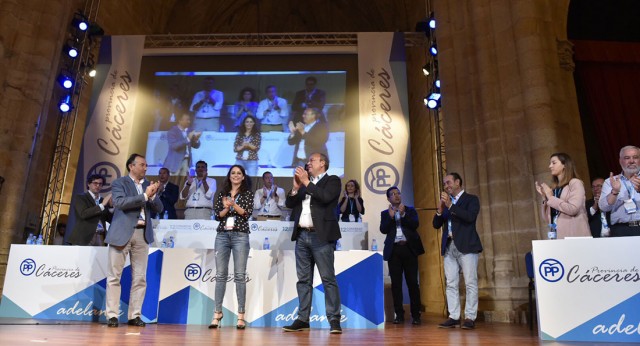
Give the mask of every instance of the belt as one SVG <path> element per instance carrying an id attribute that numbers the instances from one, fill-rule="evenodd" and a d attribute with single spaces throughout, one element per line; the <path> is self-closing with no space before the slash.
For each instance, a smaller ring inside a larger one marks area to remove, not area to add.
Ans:
<path id="1" fill-rule="evenodd" d="M 186 209 L 207 209 L 211 210 L 213 208 L 209 207 L 189 207 Z"/>
<path id="2" fill-rule="evenodd" d="M 302 227 L 297 228 L 301 231 L 310 232 L 315 232 L 315 228 L 310 228 Z"/>
<path id="3" fill-rule="evenodd" d="M 279 218 L 282 216 L 278 215 L 260 215 L 260 216 L 268 218 Z"/>
<path id="4" fill-rule="evenodd" d="M 407 241 L 403 240 L 397 242 L 395 242 L 394 245 L 398 245 L 403 246 L 407 244 Z"/>
<path id="5" fill-rule="evenodd" d="M 134 226 L 134 229 L 143 229 L 147 226 L 143 224 L 138 224 Z"/>
<path id="6" fill-rule="evenodd" d="M 640 220 L 636 221 L 632 221 L 627 223 L 627 222 L 613 224 L 612 227 L 617 226 L 637 227 L 640 227 Z"/>

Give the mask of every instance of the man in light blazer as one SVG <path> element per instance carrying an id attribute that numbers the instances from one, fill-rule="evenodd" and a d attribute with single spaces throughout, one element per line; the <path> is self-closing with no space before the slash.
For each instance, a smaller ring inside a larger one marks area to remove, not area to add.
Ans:
<path id="1" fill-rule="evenodd" d="M 105 181 L 103 176 L 96 174 L 91 174 L 87 180 L 87 191 L 81 195 L 77 195 L 73 206 L 76 222 L 67 242 L 73 245 L 87 245 L 102 246 L 104 235 L 106 228 L 106 222 L 111 222 L 112 215 L 108 208 L 111 204 L 111 193 L 102 199 L 99 194 Z"/>
<path id="2" fill-rule="evenodd" d="M 187 113 L 182 113 L 178 121 L 178 124 L 174 126 L 167 132 L 168 152 L 164 162 L 164 167 L 168 168 L 171 174 L 175 176 L 181 176 L 188 175 L 192 162 L 192 148 L 199 148 L 201 143 L 199 139 L 202 133 L 195 131 L 190 128 L 191 124 L 191 116 Z"/>
<path id="3" fill-rule="evenodd" d="M 464 315 L 465 319 L 461 325 L 462 329 L 474 329 L 478 306 L 478 288 L 477 271 L 479 255 L 482 250 L 482 245 L 476 229 L 476 222 L 480 209 L 478 196 L 466 193 L 462 187 L 462 178 L 458 173 L 452 172 L 444 177 L 444 190 L 441 194 L 440 202 L 433 220 L 433 227 L 437 229 L 442 227 L 443 231 L 442 235 L 441 254 L 444 258 L 444 269 L 446 281 L 446 293 L 449 318 L 438 326 L 442 328 L 454 328 L 460 325 L 460 309 L 459 274 L 462 270 L 466 288 L 466 298 Z"/>
<path id="4" fill-rule="evenodd" d="M 154 235 L 150 216 L 152 211 L 159 213 L 163 211 L 163 203 L 157 195 L 159 183 L 155 182 L 151 183 L 144 179 L 147 168 L 146 158 L 138 154 L 132 154 L 126 162 L 129 175 L 116 179 L 112 184 L 112 197 L 115 210 L 112 222 L 105 241 L 109 244 L 106 298 L 106 314 L 108 321 L 108 327 L 118 327 L 118 317 L 120 313 L 121 278 L 127 255 L 130 255 L 132 279 L 128 313 L 128 325 L 144 327 L 145 323 L 140 319 L 142 306 L 146 290 L 146 274 L 149 246 L 154 240 Z"/>

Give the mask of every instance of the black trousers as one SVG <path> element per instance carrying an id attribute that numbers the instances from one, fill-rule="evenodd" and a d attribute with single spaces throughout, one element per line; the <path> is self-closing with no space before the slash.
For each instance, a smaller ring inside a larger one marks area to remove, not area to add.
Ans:
<path id="1" fill-rule="evenodd" d="M 613 237 L 636 236 L 640 236 L 640 226 L 629 226 L 625 223 L 626 224 L 615 224 L 610 226 L 610 236 Z"/>
<path id="2" fill-rule="evenodd" d="M 407 244 L 403 245 L 395 244 L 393 248 L 392 255 L 388 262 L 388 266 L 391 280 L 391 286 L 395 313 L 397 318 L 404 318 L 402 283 L 403 273 L 407 284 L 410 300 L 410 307 L 412 317 L 416 318 L 420 316 L 421 304 L 418 276 L 418 258 L 410 250 Z"/>

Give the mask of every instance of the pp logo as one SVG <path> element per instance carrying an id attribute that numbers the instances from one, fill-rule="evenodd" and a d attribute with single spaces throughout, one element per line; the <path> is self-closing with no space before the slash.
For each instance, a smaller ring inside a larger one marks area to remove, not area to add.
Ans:
<path id="1" fill-rule="evenodd" d="M 562 279 L 564 275 L 564 268 L 561 262 L 555 259 L 546 259 L 540 264 L 539 269 L 539 273 L 544 280 L 550 282 L 556 282 Z"/>
<path id="2" fill-rule="evenodd" d="M 252 222 L 250 227 L 251 231 L 258 231 L 259 226 L 258 225 L 257 223 L 253 222 Z"/>
<path id="3" fill-rule="evenodd" d="M 185 267 L 184 274 L 186 279 L 190 281 L 195 281 L 199 279 L 202 271 L 200 266 L 198 264 L 192 263 Z"/>
<path id="4" fill-rule="evenodd" d="M 98 174 L 104 177 L 105 181 L 100 192 L 104 192 L 103 193 L 111 191 L 111 183 L 122 175 L 118 167 L 114 163 L 103 161 L 105 162 L 99 162 L 89 169 L 86 178 L 93 174 Z"/>
<path id="5" fill-rule="evenodd" d="M 34 273 L 36 269 L 36 265 L 35 261 L 29 258 L 24 260 L 23 260 L 20 265 L 20 270 L 21 274 L 25 276 L 29 276 Z"/>
<path id="6" fill-rule="evenodd" d="M 387 189 L 393 186 L 397 186 L 399 182 L 399 171 L 392 165 L 385 162 L 379 162 L 371 165 L 364 173 L 365 186 L 372 192 L 378 194 L 385 194 Z"/>
<path id="7" fill-rule="evenodd" d="M 202 226 L 202 225 L 197 222 L 196 221 L 193 225 L 193 229 L 196 230 L 200 230 Z"/>

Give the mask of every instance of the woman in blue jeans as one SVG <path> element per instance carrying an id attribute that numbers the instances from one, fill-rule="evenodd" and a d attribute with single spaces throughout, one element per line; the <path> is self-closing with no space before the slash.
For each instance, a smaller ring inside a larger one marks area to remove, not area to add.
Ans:
<path id="1" fill-rule="evenodd" d="M 236 325 L 237 329 L 243 329 L 247 326 L 244 319 L 245 311 L 246 289 L 246 273 L 247 261 L 250 247 L 249 240 L 249 229 L 248 220 L 253 210 L 253 194 L 250 187 L 250 178 L 246 176 L 244 168 L 239 165 L 232 165 L 224 181 L 222 189 L 216 197 L 214 208 L 216 218 L 219 222 L 215 243 L 216 281 L 215 288 L 215 307 L 213 319 L 208 328 L 219 328 L 223 319 L 222 304 L 226 288 L 230 255 L 233 253 L 234 263 L 234 280 L 238 302 L 238 320 Z"/>

